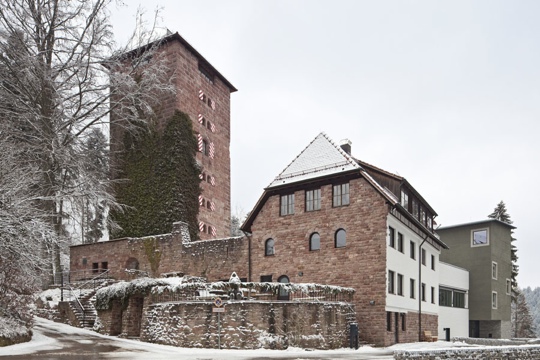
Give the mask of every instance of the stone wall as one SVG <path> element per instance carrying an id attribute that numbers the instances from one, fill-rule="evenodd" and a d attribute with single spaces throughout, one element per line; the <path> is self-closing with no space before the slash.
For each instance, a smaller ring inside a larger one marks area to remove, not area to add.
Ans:
<path id="1" fill-rule="evenodd" d="M 180 272 L 188 275 L 205 277 L 210 281 L 228 279 L 234 270 L 240 278 L 248 278 L 249 241 L 244 238 L 230 238 L 214 240 L 194 241 L 183 241 L 181 229 L 177 227 L 173 233 L 150 237 L 121 239 L 104 242 L 74 246 L 70 248 L 70 268 L 72 280 L 79 278 L 89 278 L 98 274 L 98 272 L 93 273 L 93 264 L 97 264 L 102 272 L 105 263 L 111 277 L 121 280 L 130 280 L 134 277 L 124 270 L 135 267 L 140 271 L 154 277 L 158 277 L 171 272 Z"/>
<path id="2" fill-rule="evenodd" d="M 321 194 L 321 210 L 306 212 L 304 208 L 305 190 L 295 190 L 295 206 L 293 215 L 280 216 L 280 194 L 276 193 L 269 196 L 252 225 L 252 247 L 253 281 L 260 281 L 262 276 L 272 276 L 272 281 L 277 281 L 280 276 L 286 275 L 292 283 L 321 283 L 356 288 L 355 305 L 361 340 L 380 346 L 392 344 L 391 336 L 386 334 L 386 240 L 388 207 L 381 195 L 364 178 L 341 179 L 350 183 L 351 202 L 348 206 L 332 207 L 332 184 L 320 184 Z M 337 229 L 344 229 L 346 233 L 346 247 L 335 248 L 334 237 Z M 320 249 L 312 252 L 309 248 L 309 238 L 314 231 L 320 235 Z M 265 257 L 265 241 L 270 238 L 275 240 L 275 255 Z"/>
<path id="3" fill-rule="evenodd" d="M 221 347 L 232 349 L 254 349 L 259 348 L 284 349 L 290 346 L 306 348 L 331 349 L 343 347 L 349 345 L 348 324 L 354 317 L 354 308 L 348 303 L 319 303 L 240 301 L 225 304 L 226 313 L 220 313 L 221 339 Z M 188 302 L 186 303 L 175 303 L 157 304 L 149 306 L 144 314 L 141 340 L 151 342 L 184 347 L 218 348 L 218 313 L 212 313 L 212 302 Z"/>
<path id="4" fill-rule="evenodd" d="M 394 354 L 394 359 L 399 360 L 411 359 L 424 360 L 432 360 L 455 359 L 468 360 L 479 359 L 502 360 L 512 359 L 529 360 L 535 360 L 540 358 L 540 346 L 519 346 L 521 347 L 516 347 L 469 349 L 455 349 L 431 351 L 396 351 Z"/>

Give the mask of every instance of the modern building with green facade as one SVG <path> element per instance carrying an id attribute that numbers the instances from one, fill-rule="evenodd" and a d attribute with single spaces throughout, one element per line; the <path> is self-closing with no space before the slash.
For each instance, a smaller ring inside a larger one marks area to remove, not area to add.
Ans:
<path id="1" fill-rule="evenodd" d="M 442 252 L 440 256 L 441 261 L 469 270 L 469 292 L 468 296 L 469 318 L 469 336 L 479 338 L 511 338 L 511 275 L 512 271 L 511 254 L 511 231 L 516 227 L 492 218 L 487 220 L 439 228 L 437 231 L 442 241 L 448 245 L 449 249 Z"/>

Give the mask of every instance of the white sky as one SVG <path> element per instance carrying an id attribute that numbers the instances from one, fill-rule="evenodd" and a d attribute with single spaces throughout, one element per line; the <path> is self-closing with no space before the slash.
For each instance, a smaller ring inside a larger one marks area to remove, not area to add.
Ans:
<path id="1" fill-rule="evenodd" d="M 232 95 L 232 146 L 232 213 L 245 213 L 252 209 L 263 190 L 319 132 L 324 131 L 336 142 L 348 137 L 352 142 L 353 156 L 407 178 L 439 214 L 437 222 L 445 226 L 485 219 L 499 201 L 504 200 L 515 225 L 520 269 L 519 286 L 540 286 L 540 277 L 536 276 L 538 249 L 535 224 L 538 216 L 533 210 L 540 197 L 535 190 L 540 157 L 539 133 L 540 93 L 540 1 L 403 1 L 305 0 L 223 1 L 145 0 L 143 6 L 151 13 L 157 6 L 163 8 L 161 25 L 181 34 L 240 91 Z M 112 20 L 118 41 L 122 41 L 134 26 L 137 1 L 130 1 L 127 7 L 113 10 Z"/>

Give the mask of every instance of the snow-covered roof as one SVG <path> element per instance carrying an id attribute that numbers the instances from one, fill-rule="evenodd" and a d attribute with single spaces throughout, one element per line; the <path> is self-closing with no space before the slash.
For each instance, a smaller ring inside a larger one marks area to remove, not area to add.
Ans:
<path id="1" fill-rule="evenodd" d="M 271 188 L 330 175 L 341 173 L 352 170 L 362 169 L 353 158 L 338 146 L 324 133 L 320 133 L 277 177 L 276 177 L 268 187 Z"/>

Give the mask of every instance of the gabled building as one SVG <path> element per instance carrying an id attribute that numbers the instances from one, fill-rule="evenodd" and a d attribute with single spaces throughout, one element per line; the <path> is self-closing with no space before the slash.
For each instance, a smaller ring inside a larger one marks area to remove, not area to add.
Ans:
<path id="1" fill-rule="evenodd" d="M 436 335 L 438 326 L 438 309 L 439 257 L 442 249 L 448 248 L 433 231 L 435 211 L 413 186 L 403 177 L 390 173 L 352 157 L 350 141 L 338 146 L 322 132 L 271 182 L 242 226 L 242 230 L 251 234 L 251 275 L 253 280 L 304 283 L 315 282 L 356 288 L 355 304 L 361 339 L 377 345 L 387 345 L 399 342 L 418 341 L 423 329 Z"/>
<path id="2" fill-rule="evenodd" d="M 509 224 L 493 219 L 486 220 L 439 228 L 437 231 L 443 241 L 451 247 L 441 255 L 441 260 L 456 265 L 469 271 L 470 292 L 468 297 L 469 319 L 469 337 L 494 338 L 511 338 L 511 275 L 512 271 L 511 252 L 511 232 L 515 227 Z"/>

